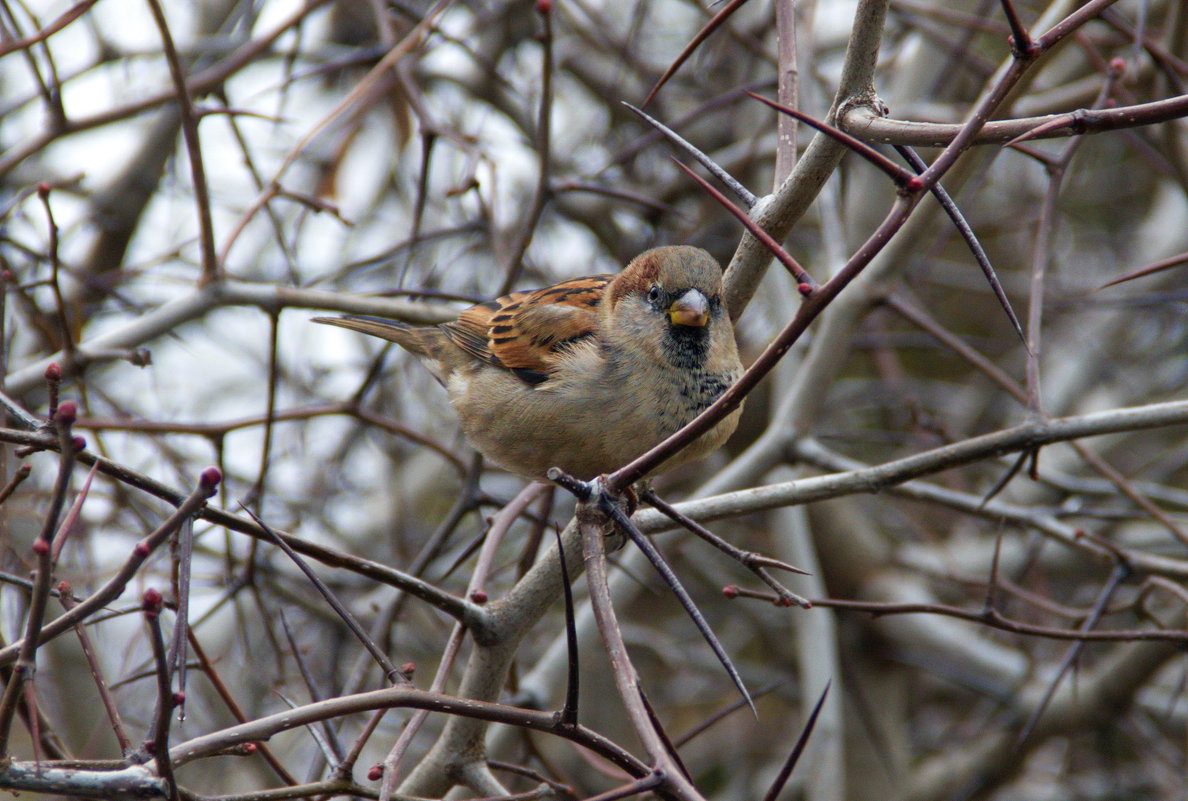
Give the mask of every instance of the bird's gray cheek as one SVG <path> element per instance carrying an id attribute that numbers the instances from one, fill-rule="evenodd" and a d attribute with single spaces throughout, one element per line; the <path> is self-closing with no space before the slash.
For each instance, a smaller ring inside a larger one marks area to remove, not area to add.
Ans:
<path id="1" fill-rule="evenodd" d="M 648 308 L 633 309 L 634 313 L 620 316 L 616 323 L 616 330 L 613 338 L 619 345 L 625 345 L 637 350 L 641 349 L 654 354 L 658 349 L 665 330 L 662 320 L 657 320 L 655 314 Z"/>

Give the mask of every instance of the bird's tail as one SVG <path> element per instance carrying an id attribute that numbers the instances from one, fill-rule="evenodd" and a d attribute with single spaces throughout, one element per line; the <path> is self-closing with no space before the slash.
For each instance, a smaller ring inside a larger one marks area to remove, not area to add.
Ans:
<path id="1" fill-rule="evenodd" d="M 421 359 L 443 386 L 447 383 L 450 374 L 462 364 L 472 360 L 461 349 L 452 344 L 444 332 L 439 327 L 416 327 L 388 319 L 361 315 L 347 315 L 338 317 L 323 317 L 311 318 L 315 322 L 340 327 L 377 337 L 395 343 Z"/>
<path id="2" fill-rule="evenodd" d="M 313 322 L 336 326 L 360 332 L 393 342 L 419 355 L 427 355 L 417 333 L 418 329 L 403 323 L 383 318 L 359 315 L 349 315 L 337 317 L 320 317 L 312 318 Z"/>

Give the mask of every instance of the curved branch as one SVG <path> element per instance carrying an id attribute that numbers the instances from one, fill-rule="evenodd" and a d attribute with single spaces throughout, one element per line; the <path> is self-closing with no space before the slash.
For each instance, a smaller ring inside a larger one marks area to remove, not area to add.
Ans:
<path id="1" fill-rule="evenodd" d="M 406 687 L 393 687 L 352 695 L 338 697 L 297 707 L 204 735 L 176 745 L 169 751 L 174 763 L 179 766 L 199 758 L 212 755 L 238 744 L 267 739 L 281 732 L 337 717 L 380 709 L 404 708 L 423 709 L 453 715 L 501 723 L 553 734 L 581 745 L 636 777 L 647 775 L 649 769 L 625 750 L 601 735 L 582 726 L 567 727 L 559 725 L 558 718 L 554 713 L 462 698 Z"/>

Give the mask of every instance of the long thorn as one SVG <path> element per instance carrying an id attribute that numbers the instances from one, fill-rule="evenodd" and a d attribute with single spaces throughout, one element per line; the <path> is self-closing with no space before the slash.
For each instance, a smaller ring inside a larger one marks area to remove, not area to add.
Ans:
<path id="1" fill-rule="evenodd" d="M 732 204 L 723 194 L 681 162 L 675 159 L 675 163 L 743 224 L 751 234 L 761 241 L 792 275 L 798 283 L 802 295 L 806 297 L 819 286 L 796 260 L 772 237 L 755 223 L 747 214 Z"/>
<path id="2" fill-rule="evenodd" d="M 1001 4 L 1009 26 L 1012 32 L 1010 41 L 1012 52 L 1017 58 L 1029 54 L 1035 46 L 1028 32 L 1022 23 L 1011 0 L 1001 0 Z"/>
<path id="3" fill-rule="evenodd" d="M 980 512 L 988 503 L 1000 493 L 1021 470 L 1031 454 L 1031 451 L 1024 451 L 1019 454 L 1017 458 L 1010 468 L 998 479 L 988 492 L 983 496 L 978 508 Z"/>
<path id="4" fill-rule="evenodd" d="M 1184 264 L 1188 264 L 1188 252 L 1185 252 L 1120 276 L 1109 281 L 1098 288 L 1099 290 L 1175 267 Z"/>
<path id="5" fill-rule="evenodd" d="M 720 662 L 756 717 L 757 711 L 740 675 L 706 621 L 677 577 L 653 543 L 633 524 L 620 507 L 608 500 L 602 504 L 606 513 L 645 555 L 672 591 Z"/>
<path id="6" fill-rule="evenodd" d="M 1019 750 L 1030 735 L 1050 703 L 1064 676 L 1085 648 L 1085 640 L 1080 640 L 1071 644 L 1043 696 L 1023 726 L 1015 742 L 1015 749 Z M 1123 561 L 1118 561 L 1090 613 L 1080 628 L 1084 632 L 1094 628 L 1107 609 L 1109 603 L 1117 589 L 1131 573 L 1130 567 Z"/>
<path id="7" fill-rule="evenodd" d="M 566 692 L 564 704 L 560 714 L 560 722 L 567 726 L 576 726 L 578 717 L 579 687 L 579 656 L 574 609 L 574 602 L 570 578 L 560 532 L 555 530 L 560 565 L 562 573 L 568 665 Z"/>
<path id="8" fill-rule="evenodd" d="M 1023 329 L 985 251 L 973 230 L 948 192 L 937 182 L 930 189 L 966 243 L 982 271 L 988 283 L 1024 346 L 1030 351 Z M 896 146 L 896 150 L 915 171 L 923 172 L 928 166 L 912 148 L 905 146 Z"/>
<path id="9" fill-rule="evenodd" d="M 624 101 L 624 105 L 654 127 L 672 143 L 704 166 L 713 175 L 730 189 L 749 209 L 753 207 L 757 201 L 756 196 L 752 193 L 741 183 L 708 156 L 672 130 L 638 108 Z"/>
<path id="10" fill-rule="evenodd" d="M 826 686 L 808 719 L 791 753 L 765 796 L 763 801 L 775 801 L 790 776 L 802 753 L 814 728 L 817 719 L 830 690 L 831 680 Z"/>
<path id="11" fill-rule="evenodd" d="M 241 503 L 241 509 L 253 519 L 265 533 L 299 568 L 377 663 L 384 670 L 386 679 L 393 684 L 409 681 L 398 668 L 397 668 L 363 628 L 354 615 L 337 597 L 300 556 L 283 539 L 249 508 Z"/>
<path id="12" fill-rule="evenodd" d="M 1077 118 L 1072 112 L 1054 118 L 1040 124 L 1004 143 L 1003 147 L 1014 147 L 1021 144 L 1042 137 L 1046 132 L 1073 126 Z"/>
<path id="13" fill-rule="evenodd" d="M 777 559 L 753 552 L 746 551 L 719 537 L 696 521 L 688 517 L 656 494 L 654 490 L 649 489 L 641 493 L 641 498 L 671 519 L 716 548 L 748 567 L 752 565 L 775 568 L 801 575 L 811 575 L 811 573 Z"/>
<path id="14" fill-rule="evenodd" d="M 641 684 L 637 679 L 636 688 L 652 726 L 662 743 L 669 756 L 677 766 L 683 775 L 692 783 L 693 778 L 688 769 L 681 759 L 675 745 L 662 725 L 657 714 Z"/>
<path id="15" fill-rule="evenodd" d="M 653 87 L 641 105 L 646 107 L 659 91 L 691 55 L 698 46 L 711 34 L 724 23 L 726 19 L 748 0 L 732 0 L 709 20 L 682 51 Z"/>
<path id="16" fill-rule="evenodd" d="M 765 568 L 779 569 L 803 575 L 810 575 L 808 572 L 775 558 L 744 550 L 728 542 L 686 516 L 662 499 L 653 490 L 649 489 L 642 493 L 641 498 L 686 529 L 735 560 L 741 565 L 754 573 L 779 595 L 784 606 L 797 605 L 803 608 L 811 608 L 811 604 L 808 600 L 789 590 L 769 575 Z"/>

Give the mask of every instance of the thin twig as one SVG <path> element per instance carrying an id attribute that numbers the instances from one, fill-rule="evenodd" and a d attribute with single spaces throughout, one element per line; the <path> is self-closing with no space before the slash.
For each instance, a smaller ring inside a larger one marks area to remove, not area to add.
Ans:
<path id="1" fill-rule="evenodd" d="M 1011 32 L 1010 43 L 1013 52 L 1018 57 L 1028 54 L 1034 46 L 1028 32 L 1022 23 L 1014 6 L 1012 0 L 1000 0 L 1005 15 Z"/>
<path id="2" fill-rule="evenodd" d="M 0 491 L 0 504 L 3 504 L 28 477 L 32 471 L 32 466 L 26 463 L 19 466 L 14 472 L 11 478 Z"/>
<path id="3" fill-rule="evenodd" d="M 98 0 L 81 0 L 61 14 L 52 22 L 29 36 L 16 39 L 9 39 L 0 44 L 0 58 L 12 52 L 20 50 L 27 50 L 33 46 L 46 40 L 79 18 L 95 4 Z"/>
<path id="4" fill-rule="evenodd" d="M 350 778 L 341 776 L 341 765 L 345 757 L 345 749 L 333 726 L 327 721 L 321 721 L 319 727 L 311 726 L 308 730 L 322 749 L 323 757 L 339 778 Z M 278 612 L 279 620 L 291 653 L 312 702 L 324 700 L 306 660 L 303 655 L 299 644 L 282 608 Z"/>
<path id="5" fill-rule="evenodd" d="M 240 724 L 247 722 L 248 717 L 231 692 L 210 660 L 192 628 L 187 631 L 190 646 L 201 670 L 233 717 Z M 278 777 L 287 785 L 292 786 L 298 784 L 297 779 L 288 772 L 265 741 L 253 744 Z"/>
<path id="6" fill-rule="evenodd" d="M 12 727 L 24 684 L 33 682 L 36 671 L 36 653 L 43 631 L 44 616 L 51 588 L 53 564 L 53 541 L 70 482 L 76 451 L 70 428 L 76 418 L 76 406 L 72 401 L 61 404 L 55 416 L 57 441 L 59 449 L 59 466 L 48 509 L 42 522 L 42 528 L 32 547 L 37 563 L 33 578 L 34 583 L 26 619 L 24 636 L 20 643 L 16 664 L 0 702 L 0 756 L 7 757 Z"/>
<path id="7" fill-rule="evenodd" d="M 517 245 L 511 252 L 505 264 L 505 277 L 497 295 L 505 295 L 512 290 L 523 269 L 523 262 L 546 204 L 551 196 L 551 119 L 553 104 L 553 55 L 552 4 L 538 3 L 534 5 L 543 27 L 540 39 L 542 50 L 540 97 L 537 119 L 536 144 L 538 159 L 537 183 L 529 210 L 522 224 L 522 231 Z"/>
<path id="8" fill-rule="evenodd" d="M 169 748 L 169 734 L 172 710 L 177 702 L 171 686 L 171 678 L 164 640 L 159 619 L 164 600 L 159 592 L 150 588 L 143 595 L 143 609 L 154 659 L 157 688 L 157 708 L 149 740 L 144 744 L 155 760 L 158 772 L 165 782 L 170 801 L 181 801 L 173 769 L 173 763 Z"/>
<path id="9" fill-rule="evenodd" d="M 197 487 L 159 527 L 134 546 L 131 556 L 104 585 L 64 614 L 39 629 L 34 637 L 30 637 L 27 629 L 25 637 L 3 649 L 6 658 L 0 658 L 0 665 L 9 661 L 13 652 L 22 653 L 34 642 L 39 645 L 68 630 L 121 595 L 142 564 L 152 553 L 186 519 L 193 515 L 215 492 L 221 477 L 217 470 L 210 468 L 204 471 Z"/>
<path id="10" fill-rule="evenodd" d="M 132 741 L 125 728 L 118 709 L 86 628 L 80 623 L 73 627 L 79 640 L 79 644 L 88 665 L 98 693 L 122 754 L 126 757 L 130 755 L 134 748 Z M 70 611 L 78 603 L 69 584 L 60 582 L 58 600 L 66 611 Z"/>
<path id="11" fill-rule="evenodd" d="M 220 278 L 220 268 L 215 245 L 210 200 L 198 131 L 198 115 L 195 111 L 180 58 L 174 45 L 173 38 L 159 0 L 147 0 L 148 4 L 161 38 L 163 52 L 174 86 L 176 100 L 181 113 L 181 126 L 188 157 L 195 203 L 197 208 L 202 269 L 199 285 L 204 285 Z"/>
<path id="12" fill-rule="evenodd" d="M 265 533 L 296 565 L 309 580 L 360 643 L 384 671 L 386 680 L 390 683 L 403 683 L 408 681 L 401 671 L 378 646 L 350 611 L 285 540 L 277 535 L 266 523 L 247 507 L 241 503 L 241 508 L 262 528 Z"/>
<path id="13" fill-rule="evenodd" d="M 73 363 L 75 350 L 74 333 L 66 312 L 67 305 L 61 286 L 61 264 L 59 256 L 59 231 L 52 212 L 52 207 L 49 201 L 49 189 L 47 184 L 39 185 L 38 196 L 42 203 L 46 216 L 48 235 L 47 249 L 51 265 L 50 284 L 54 299 L 54 303 L 60 337 L 59 342 L 67 364 Z M 51 401 L 50 416 L 53 417 L 55 403 Z"/>
<path id="14" fill-rule="evenodd" d="M 1098 289 L 1099 290 L 1139 278 L 1155 274 L 1181 265 L 1188 264 L 1188 251 L 1156 262 L 1142 268 L 1124 274 L 1101 285 Z"/>
<path id="15" fill-rule="evenodd" d="M 655 769 L 644 778 L 635 781 L 629 784 L 588 797 L 585 801 L 616 801 L 645 793 L 659 787 L 664 783 L 665 773 L 659 769 Z"/>

